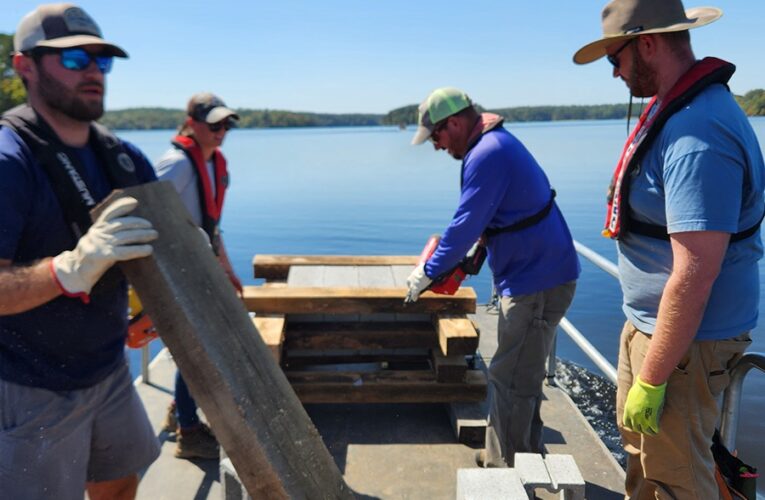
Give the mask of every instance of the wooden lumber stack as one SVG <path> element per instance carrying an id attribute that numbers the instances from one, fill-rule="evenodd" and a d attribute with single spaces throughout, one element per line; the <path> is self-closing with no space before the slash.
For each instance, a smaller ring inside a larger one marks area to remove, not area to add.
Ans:
<path id="1" fill-rule="evenodd" d="M 273 360 L 241 302 L 209 247 L 200 235 L 172 185 L 167 182 L 156 182 L 113 193 L 92 215 L 94 220 L 108 202 L 130 195 L 140 202 L 132 214 L 150 220 L 160 237 L 152 243 L 154 251 L 150 257 L 124 262 L 119 266 L 134 287 L 183 375 L 195 399 L 204 412 L 221 444 L 227 453 L 251 497 L 267 499 L 304 498 L 319 499 L 354 498 L 317 431 L 280 368 Z"/>
<path id="2" fill-rule="evenodd" d="M 425 292 L 415 304 L 404 305 L 406 278 L 418 259 L 412 256 L 293 256 L 259 255 L 254 258 L 255 277 L 267 279 L 263 286 L 245 287 L 244 296 L 245 305 L 266 328 L 258 327 L 265 342 L 279 361 L 289 381 L 302 403 L 471 403 L 483 401 L 486 395 L 486 378 L 482 371 L 469 367 L 478 345 L 478 331 L 466 315 L 475 312 L 476 296 L 472 288 L 462 288 L 452 297 Z"/>

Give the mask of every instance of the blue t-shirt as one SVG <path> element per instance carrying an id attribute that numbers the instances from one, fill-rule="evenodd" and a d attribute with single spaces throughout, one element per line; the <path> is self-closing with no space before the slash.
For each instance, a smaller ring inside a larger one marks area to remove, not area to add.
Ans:
<path id="1" fill-rule="evenodd" d="M 541 211 L 550 202 L 551 190 L 548 179 L 534 158 L 519 140 L 503 128 L 499 127 L 484 134 L 479 141 L 465 156 L 462 167 L 462 187 L 458 208 L 437 249 L 424 268 L 429 277 L 437 277 L 455 267 L 487 227 L 496 228 L 509 226 Z M 549 214 L 537 224 L 523 230 L 499 234 L 487 239 L 488 261 L 498 293 L 505 297 L 535 293 L 577 279 L 580 272 L 580 266 L 567 225 L 558 207 L 554 205 Z"/>
<path id="2" fill-rule="evenodd" d="M 126 284 L 124 280 L 118 287 L 103 287 L 97 284 L 90 295 L 91 303 L 85 304 L 79 299 L 62 296 L 24 313 L 0 317 L 0 378 L 15 383 L 60 391 L 89 387 L 106 377 L 124 361 L 124 344 L 127 328 L 127 309 Z M 4 127 L 0 129 L 0 257 L 21 265 L 61 253 L 76 246 L 76 239 L 66 223 L 57 198 L 43 169 L 17 134 Z M 113 190 L 90 147 L 71 149 L 81 160 L 85 170 L 85 180 L 97 202 L 106 197 Z M 134 161 L 139 181 L 148 182 L 156 179 L 150 163 L 138 149 L 127 143 L 122 143 Z"/>
<path id="3" fill-rule="evenodd" d="M 713 85 L 697 96 L 692 102 L 669 119 L 632 175 L 629 196 L 629 207 L 635 219 L 667 227 L 669 233 L 710 230 L 731 233 L 741 232 L 755 225 L 764 212 L 765 167 L 757 138 L 747 118 L 730 93 L 723 85 Z M 714 284 L 696 339 L 706 340 L 730 338 L 753 328 L 758 320 L 759 274 L 757 262 L 764 254 L 759 230 L 754 236 L 729 244 L 719 275 Z M 642 332 L 653 333 L 661 297 L 674 262 L 670 242 L 628 232 L 618 242 L 619 268 L 624 296 L 623 309 L 629 320 Z"/>

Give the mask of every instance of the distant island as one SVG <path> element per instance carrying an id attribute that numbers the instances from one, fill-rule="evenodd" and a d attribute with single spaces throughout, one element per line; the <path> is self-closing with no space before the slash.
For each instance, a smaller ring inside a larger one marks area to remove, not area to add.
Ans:
<path id="1" fill-rule="evenodd" d="M 416 124 L 417 116 L 417 105 L 413 104 L 395 109 L 385 114 L 329 114 L 278 110 L 236 109 L 240 117 L 239 128 L 329 127 L 344 126 L 376 126 L 387 125 L 403 127 Z M 628 104 L 605 104 L 600 105 L 544 106 L 529 106 L 494 109 L 487 109 L 477 106 L 482 111 L 494 112 L 504 117 L 507 122 L 539 122 L 569 120 L 593 120 L 626 119 Z M 141 130 L 174 129 L 185 119 L 185 110 L 154 107 L 141 107 L 118 110 L 107 111 L 100 121 L 109 128 L 119 130 Z M 749 92 L 743 96 L 735 97 L 748 116 L 765 116 L 765 90 L 758 89 Z M 26 100 L 22 87 L 16 90 L 16 95 L 11 98 L 7 95 L 3 98 L 0 84 L 0 113 Z M 634 101 L 632 111 L 634 116 L 638 116 L 641 110 L 639 101 Z"/>
<path id="2" fill-rule="evenodd" d="M 403 126 L 416 124 L 417 116 L 417 105 L 413 104 L 395 109 L 385 114 L 329 114 L 275 110 L 236 109 L 240 117 L 239 128 L 247 128 L 324 127 L 343 126 L 377 126 L 384 125 Z M 489 111 L 501 115 L 509 122 L 536 122 L 570 120 L 590 120 L 623 119 L 627 116 L 627 104 L 606 104 L 600 105 L 544 106 L 529 106 L 494 109 L 487 109 L 477 106 L 481 111 Z M 185 112 L 179 109 L 157 108 L 132 108 L 106 112 L 101 122 L 112 129 L 175 129 L 185 118 Z M 742 96 L 735 97 L 748 116 L 765 116 L 765 89 L 755 89 Z M 640 103 L 635 101 L 632 112 L 635 117 L 640 113 Z"/>

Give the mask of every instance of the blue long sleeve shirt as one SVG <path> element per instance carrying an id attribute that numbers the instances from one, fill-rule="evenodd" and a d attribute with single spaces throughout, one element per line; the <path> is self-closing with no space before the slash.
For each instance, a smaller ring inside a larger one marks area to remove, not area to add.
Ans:
<path id="1" fill-rule="evenodd" d="M 458 207 L 450 224 L 443 234 L 439 246 L 425 265 L 425 273 L 434 279 L 455 267 L 486 229 L 509 226 L 541 211 L 550 202 L 551 188 L 548 179 L 534 158 L 517 138 L 500 126 L 483 134 L 478 141 L 466 154 L 462 165 L 461 194 Z M 534 226 L 518 231 L 499 234 L 487 239 L 488 261 L 498 293 L 505 297 L 535 293 L 577 279 L 581 270 L 569 229 L 558 207 L 554 205 L 548 215 Z"/>

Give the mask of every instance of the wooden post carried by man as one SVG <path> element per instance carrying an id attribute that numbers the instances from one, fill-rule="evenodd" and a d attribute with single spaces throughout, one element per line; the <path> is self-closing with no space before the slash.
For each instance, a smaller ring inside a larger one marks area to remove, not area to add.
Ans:
<path id="1" fill-rule="evenodd" d="M 201 234 L 190 218 L 172 185 L 162 181 L 114 192 L 103 204 L 128 195 L 138 199 L 139 204 L 134 214 L 149 220 L 159 234 L 152 256 L 124 263 L 120 266 L 137 292 L 184 377 L 195 399 L 205 414 L 249 494 L 254 498 L 354 498 L 318 433 L 280 368 L 262 340 L 247 312 Z"/>

